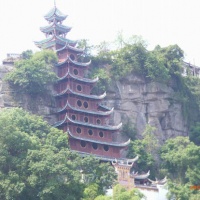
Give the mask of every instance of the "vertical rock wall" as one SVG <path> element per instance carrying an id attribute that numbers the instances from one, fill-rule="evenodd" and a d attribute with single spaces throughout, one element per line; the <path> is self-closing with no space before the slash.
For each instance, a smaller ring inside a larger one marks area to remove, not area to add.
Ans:
<path id="1" fill-rule="evenodd" d="M 113 120 L 117 123 L 121 121 L 126 123 L 129 119 L 137 131 L 139 139 L 140 138 L 145 128 L 146 124 L 156 127 L 155 133 L 161 145 L 169 138 L 180 136 L 188 136 L 188 131 L 187 124 L 183 116 L 182 112 L 182 108 L 180 104 L 174 100 L 174 92 L 172 88 L 164 84 L 155 82 L 146 83 L 143 79 L 138 76 L 134 75 L 130 75 L 122 80 L 117 82 L 112 85 L 107 93 L 107 106 L 113 107 L 114 105 L 115 109 Z"/>
<path id="2" fill-rule="evenodd" d="M 52 94 L 45 94 L 41 96 L 34 97 L 29 95 L 21 94 L 9 87 L 9 84 L 5 81 L 4 80 L 5 75 L 14 68 L 13 67 L 12 65 L 3 65 L 1 66 L 0 67 L 0 109 L 7 107 L 9 108 L 12 107 L 21 107 L 34 114 L 41 116 L 47 121 L 51 124 L 55 124 L 55 114 L 54 116 L 55 109 L 55 105 L 54 100 L 52 96 Z"/>

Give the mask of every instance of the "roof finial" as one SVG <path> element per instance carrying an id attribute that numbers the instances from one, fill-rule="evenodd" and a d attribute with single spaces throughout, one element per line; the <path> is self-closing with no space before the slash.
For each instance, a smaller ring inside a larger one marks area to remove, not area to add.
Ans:
<path id="1" fill-rule="evenodd" d="M 56 0 L 54 0 L 54 7 L 56 7 Z"/>

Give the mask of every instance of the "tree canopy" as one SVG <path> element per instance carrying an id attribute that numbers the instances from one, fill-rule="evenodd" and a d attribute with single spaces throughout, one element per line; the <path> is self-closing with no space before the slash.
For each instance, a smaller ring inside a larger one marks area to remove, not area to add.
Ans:
<path id="1" fill-rule="evenodd" d="M 12 86 L 14 86 L 17 91 L 20 92 L 31 94 L 40 94 L 44 93 L 47 89 L 47 85 L 53 83 L 56 79 L 56 75 L 53 71 L 53 66 L 56 62 L 57 61 L 57 57 L 55 53 L 53 51 L 49 50 L 43 50 L 32 55 L 30 51 L 26 51 L 22 53 L 22 57 L 23 59 L 15 63 L 15 67 L 14 68 L 11 72 L 7 74 L 5 79 L 10 82 Z"/>
<path id="2" fill-rule="evenodd" d="M 104 189 L 112 185 L 116 177 L 114 170 L 114 168 L 107 163 L 99 164 L 99 161 L 93 158 L 88 158 L 82 159 L 77 155 L 71 152 L 68 147 L 68 141 L 67 134 L 57 129 L 52 127 L 42 120 L 42 118 L 31 114 L 19 108 L 14 108 L 12 109 L 5 109 L 0 112 L 0 195 L 0 199 L 5 200 L 15 199 L 18 200 L 28 199 L 32 200 L 65 200 L 74 200 L 81 199 L 87 186 L 92 184 L 96 184 L 98 189 L 97 195 L 104 194 Z"/>
<path id="3" fill-rule="evenodd" d="M 193 196 L 193 199 L 197 192 L 199 196 L 199 191 L 193 190 L 191 190 L 191 186 L 199 185 L 200 179 L 200 174 L 199 170 L 200 164 L 200 146 L 195 145 L 194 143 L 189 140 L 189 138 L 180 136 L 173 139 L 169 139 L 163 146 L 161 150 L 162 166 L 163 170 L 164 168 L 168 174 L 169 181 L 168 186 L 169 186 L 170 194 L 171 197 L 175 196 L 177 200 L 178 199 L 184 200 L 189 199 Z"/>

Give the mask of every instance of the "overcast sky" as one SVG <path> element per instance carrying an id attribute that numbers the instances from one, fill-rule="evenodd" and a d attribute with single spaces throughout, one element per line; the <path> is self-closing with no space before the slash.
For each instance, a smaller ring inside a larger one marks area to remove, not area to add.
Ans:
<path id="1" fill-rule="evenodd" d="M 68 35 L 68 39 L 89 39 L 91 44 L 97 44 L 103 41 L 113 41 L 116 37 L 118 32 L 121 30 L 126 37 L 133 35 L 140 35 L 147 41 L 149 50 L 158 44 L 163 47 L 173 44 L 177 44 L 185 51 L 185 60 L 193 64 L 200 66 L 200 0 L 56 0 L 56 4 L 60 11 L 69 15 L 64 24 L 73 27 L 71 31 Z M 34 51 L 38 50 L 32 42 L 44 39 L 44 35 L 39 31 L 39 27 L 47 25 L 43 17 L 54 5 L 54 0 L 0 0 L 0 60 L 4 59 L 7 53 L 20 53 L 25 50 L 30 49 Z"/>

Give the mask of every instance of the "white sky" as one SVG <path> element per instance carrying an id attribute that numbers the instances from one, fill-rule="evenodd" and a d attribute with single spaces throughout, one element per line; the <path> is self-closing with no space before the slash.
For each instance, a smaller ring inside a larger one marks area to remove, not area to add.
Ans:
<path id="1" fill-rule="evenodd" d="M 133 35 L 141 35 L 149 44 L 149 49 L 153 49 L 158 44 L 163 47 L 173 44 L 177 44 L 185 51 L 185 60 L 193 64 L 200 66 L 200 0 L 56 0 L 57 6 L 62 13 L 68 14 L 68 18 L 66 19 L 64 24 L 73 27 L 71 31 L 68 35 L 68 39 L 89 39 L 91 44 L 97 44 L 103 41 L 113 41 L 116 37 L 118 32 L 122 30 L 126 37 Z M 54 0 L 0 0 L 0 61 L 6 57 L 6 53 L 20 53 L 25 50 L 30 49 L 34 51 L 38 50 L 32 42 L 44 39 L 44 35 L 40 32 L 39 27 L 47 25 L 43 17 L 54 5 Z"/>

